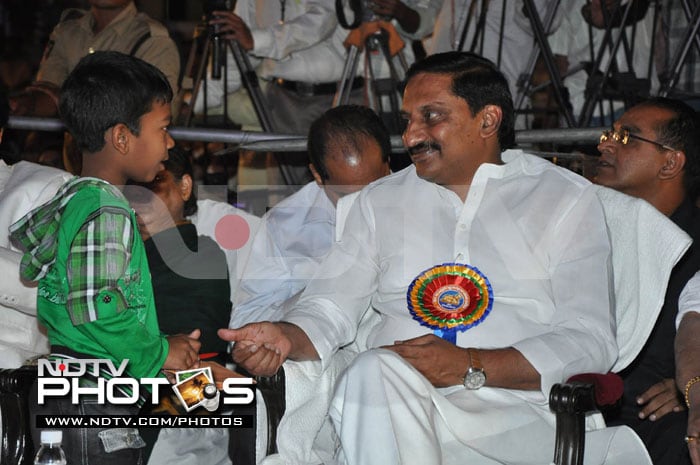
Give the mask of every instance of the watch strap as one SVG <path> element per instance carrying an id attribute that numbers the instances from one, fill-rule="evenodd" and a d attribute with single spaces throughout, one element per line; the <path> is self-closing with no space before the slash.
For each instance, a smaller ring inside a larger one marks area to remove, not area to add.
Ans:
<path id="1" fill-rule="evenodd" d="M 474 348 L 469 348 L 467 349 L 470 359 L 470 366 L 468 367 L 479 370 L 483 370 L 483 367 L 481 363 L 478 350 Z"/>

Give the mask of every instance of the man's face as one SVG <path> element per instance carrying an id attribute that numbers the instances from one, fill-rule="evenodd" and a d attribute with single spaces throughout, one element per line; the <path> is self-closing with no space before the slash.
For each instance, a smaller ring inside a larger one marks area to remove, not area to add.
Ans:
<path id="1" fill-rule="evenodd" d="M 142 116 L 139 136 L 133 135 L 132 164 L 128 178 L 136 182 L 151 182 L 164 167 L 162 162 L 168 158 L 168 150 L 175 145 L 174 141 L 167 130 L 171 119 L 170 104 L 154 102 L 153 106 L 151 111 Z"/>
<path id="2" fill-rule="evenodd" d="M 419 177 L 431 182 L 446 186 L 458 186 L 469 182 L 479 165 L 485 161 L 479 130 L 481 123 L 480 113 L 474 116 L 465 100 L 451 93 L 452 76 L 443 74 L 422 73 L 413 77 L 408 83 L 404 92 L 402 115 L 406 122 L 406 128 L 403 134 L 403 142 L 408 150 Z"/>
<path id="3" fill-rule="evenodd" d="M 358 141 L 357 145 L 359 150 L 355 150 L 351 145 L 337 144 L 330 144 L 325 160 L 326 169 L 329 177 L 322 183 L 325 193 L 335 206 L 339 199 L 346 195 L 360 190 L 369 183 L 389 174 L 390 170 L 388 163 L 382 161 L 382 154 L 380 145 L 372 137 L 364 137 Z"/>
<path id="4" fill-rule="evenodd" d="M 598 149 L 601 154 L 597 174 L 594 179 L 596 183 L 636 197 L 647 199 L 656 190 L 657 176 L 665 162 L 665 150 L 651 143 L 630 137 L 625 145 L 610 138 L 598 145 Z M 670 119 L 675 116 L 673 112 L 660 108 L 642 106 L 632 108 L 624 113 L 613 125 L 615 131 L 628 130 L 631 135 L 635 135 L 653 141 L 658 141 L 657 128 L 662 126 Z"/>

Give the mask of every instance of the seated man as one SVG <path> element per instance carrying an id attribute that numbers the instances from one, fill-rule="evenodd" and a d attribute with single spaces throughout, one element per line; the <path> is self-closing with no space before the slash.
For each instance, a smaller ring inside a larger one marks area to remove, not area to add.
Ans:
<path id="1" fill-rule="evenodd" d="M 231 327 L 239 327 L 251 321 L 279 320 L 294 303 L 313 275 L 335 240 L 337 215 L 336 206 L 345 195 L 356 192 L 369 183 L 389 174 L 389 159 L 391 148 L 389 135 L 380 118 L 369 108 L 352 105 L 331 108 L 312 124 L 308 138 L 308 149 L 311 162 L 310 169 L 315 179 L 270 210 L 263 218 L 263 224 L 254 238 L 251 255 L 244 269 L 231 321 Z M 346 214 L 353 197 L 341 201 L 338 214 Z"/>
<path id="2" fill-rule="evenodd" d="M 358 356 L 338 381 L 329 412 L 341 444 L 338 460 L 351 464 L 438 463 L 550 463 L 554 448 L 554 418 L 546 403 L 551 385 L 579 372 L 607 372 L 617 356 L 611 302 L 610 245 L 602 207 L 591 184 L 579 176 L 520 151 L 501 151 L 514 145 L 513 106 L 506 79 L 490 61 L 469 53 L 451 52 L 429 56 L 409 69 L 401 112 L 407 123 L 403 138 L 415 165 L 364 188 L 349 214 L 342 240 L 332 247 L 313 279 L 295 306 L 278 323 L 253 323 L 238 329 L 219 330 L 220 337 L 234 342 L 233 359 L 254 374 L 274 374 L 285 360 L 317 360 L 327 365 L 335 351 L 354 340 L 359 322 L 368 307 L 382 317 L 368 337 L 369 350 Z M 603 463 L 607 448 L 591 448 L 591 463 Z"/>
<path id="3" fill-rule="evenodd" d="M 612 130 L 604 132 L 598 147 L 601 155 L 595 182 L 599 184 L 647 201 L 687 233 L 696 243 L 700 236 L 700 212 L 695 204 L 700 180 L 700 123 L 693 109 L 681 101 L 663 98 L 653 98 L 628 109 L 615 123 Z M 621 409 L 617 412 L 610 412 L 607 417 L 608 423 L 629 425 L 636 431 L 645 443 L 655 464 L 689 464 L 690 460 L 683 437 L 687 422 L 687 413 L 674 380 L 676 373 L 674 358 L 675 322 L 678 309 L 678 297 L 685 284 L 700 267 L 700 248 L 694 243 L 673 270 L 670 277 L 663 307 L 654 329 L 644 348 L 631 365 L 622 374 L 625 388 Z"/>
<path id="4" fill-rule="evenodd" d="M 49 348 L 45 333 L 39 327 L 36 317 L 36 287 L 27 286 L 20 280 L 19 273 L 20 252 L 10 244 L 8 227 L 31 210 L 53 197 L 58 189 L 71 175 L 63 171 L 23 161 L 9 166 L 0 160 L 0 269 L 4 278 L 0 281 L 0 319 L 3 323 L 0 327 L 0 368 L 15 368 L 21 366 L 25 360 L 47 352 Z M 8 119 L 8 110 L 7 97 L 0 93 L 0 142 L 2 138 L 2 130 Z"/>

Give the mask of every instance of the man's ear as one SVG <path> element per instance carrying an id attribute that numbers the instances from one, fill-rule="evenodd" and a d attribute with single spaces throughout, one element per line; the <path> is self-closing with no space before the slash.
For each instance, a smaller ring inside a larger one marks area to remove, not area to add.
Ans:
<path id="1" fill-rule="evenodd" d="M 324 183 L 322 178 L 316 169 L 313 164 L 309 164 L 309 169 L 314 179 L 319 186 L 323 186 Z"/>
<path id="2" fill-rule="evenodd" d="M 502 119 L 502 109 L 496 105 L 486 105 L 479 113 L 481 116 L 481 124 L 480 133 L 483 138 L 488 138 L 494 136 L 498 137 L 498 132 Z"/>
<path id="3" fill-rule="evenodd" d="M 124 154 L 128 153 L 130 140 L 131 132 L 126 125 L 122 123 L 119 123 L 114 126 L 108 130 L 108 138 L 107 143 L 111 143 L 111 144 L 119 153 Z"/>
<path id="4" fill-rule="evenodd" d="M 183 200 L 186 201 L 190 198 L 192 193 L 193 183 L 192 177 L 188 174 L 184 174 L 180 182 L 180 193 Z"/>
<path id="5" fill-rule="evenodd" d="M 668 180 L 682 175 L 686 161 L 686 154 L 682 151 L 675 151 L 667 150 L 664 156 L 664 162 L 659 173 L 660 179 Z"/>

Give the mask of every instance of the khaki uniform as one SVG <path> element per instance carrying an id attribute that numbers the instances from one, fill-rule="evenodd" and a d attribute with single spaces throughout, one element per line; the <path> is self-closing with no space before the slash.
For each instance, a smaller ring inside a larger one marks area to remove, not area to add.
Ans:
<path id="1" fill-rule="evenodd" d="M 143 13 L 138 12 L 132 1 L 106 28 L 95 35 L 93 31 L 94 18 L 87 10 L 67 9 L 63 14 L 60 22 L 53 30 L 37 75 L 37 81 L 50 83 L 60 86 L 82 57 L 94 51 L 103 50 L 117 51 L 135 56 L 157 67 L 165 74 L 176 94 L 178 90 L 178 80 L 180 69 L 180 57 L 178 49 L 164 26 Z"/>

